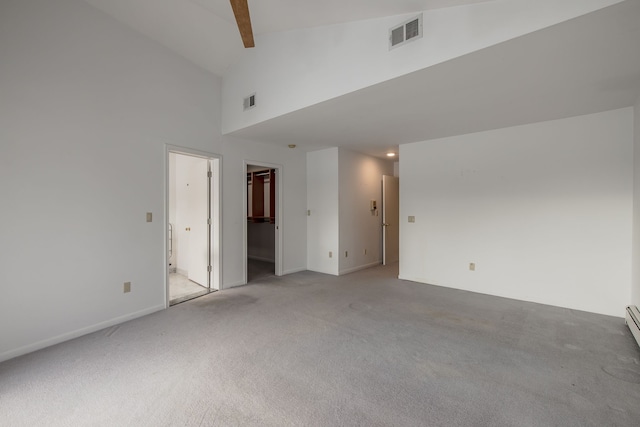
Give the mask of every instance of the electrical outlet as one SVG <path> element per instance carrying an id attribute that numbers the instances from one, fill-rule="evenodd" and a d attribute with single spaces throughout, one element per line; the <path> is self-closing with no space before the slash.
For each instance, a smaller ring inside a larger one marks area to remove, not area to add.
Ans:
<path id="1" fill-rule="evenodd" d="M 152 212 L 147 212 L 146 215 L 146 222 L 152 222 Z"/>
<path id="2" fill-rule="evenodd" d="M 332 258 L 332 251 L 329 251 L 329 258 Z"/>
<path id="3" fill-rule="evenodd" d="M 471 271 L 475 271 L 476 265 L 475 263 L 470 263 L 469 266 L 469 270 Z"/>
<path id="4" fill-rule="evenodd" d="M 367 255 L 367 249 L 364 249 L 363 254 L 366 255 Z"/>
<path id="5" fill-rule="evenodd" d="M 411 223 L 415 223 L 415 216 L 408 216 L 408 222 Z"/>
<path id="6" fill-rule="evenodd" d="M 345 257 L 348 257 L 348 251 L 345 251 Z"/>
<path id="7" fill-rule="evenodd" d="M 131 282 L 124 282 L 123 291 L 124 293 L 128 293 L 131 292 Z"/>

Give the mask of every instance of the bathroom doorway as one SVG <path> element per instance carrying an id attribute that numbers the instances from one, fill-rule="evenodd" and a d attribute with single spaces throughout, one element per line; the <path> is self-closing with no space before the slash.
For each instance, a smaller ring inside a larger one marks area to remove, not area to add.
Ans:
<path id="1" fill-rule="evenodd" d="M 219 288 L 219 167 L 219 158 L 188 152 L 169 150 L 168 155 L 168 205 L 167 244 L 168 268 L 167 293 L 168 305 L 174 305 L 207 294 Z"/>

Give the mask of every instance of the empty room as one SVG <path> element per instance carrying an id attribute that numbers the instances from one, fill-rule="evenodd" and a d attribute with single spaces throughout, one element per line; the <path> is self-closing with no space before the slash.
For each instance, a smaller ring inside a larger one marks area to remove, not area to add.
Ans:
<path id="1" fill-rule="evenodd" d="M 638 426 L 640 417 L 640 0 L 0 0 L 0 425 L 15 426 L 284 426 L 386 425 L 415 426 Z"/>

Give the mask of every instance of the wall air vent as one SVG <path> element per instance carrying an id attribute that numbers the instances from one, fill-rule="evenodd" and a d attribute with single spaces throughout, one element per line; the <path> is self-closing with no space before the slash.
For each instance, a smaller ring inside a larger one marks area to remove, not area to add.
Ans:
<path id="1" fill-rule="evenodd" d="M 254 93 L 243 99 L 243 110 L 245 111 L 255 107 L 256 103 L 256 97 L 255 93 Z"/>
<path id="2" fill-rule="evenodd" d="M 409 42 L 423 37 L 423 15 L 421 14 L 399 25 L 394 27 L 389 30 L 389 48 L 390 50 L 403 45 Z"/>

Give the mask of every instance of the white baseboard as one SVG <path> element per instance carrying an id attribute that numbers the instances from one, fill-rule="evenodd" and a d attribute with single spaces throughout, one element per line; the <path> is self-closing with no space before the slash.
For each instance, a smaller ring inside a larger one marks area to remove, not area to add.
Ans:
<path id="1" fill-rule="evenodd" d="M 222 289 L 229 289 L 234 287 L 243 286 L 247 284 L 242 281 L 236 281 L 238 282 L 227 283 L 223 284 Z"/>
<path id="2" fill-rule="evenodd" d="M 343 275 L 347 274 L 366 269 L 380 265 L 381 265 L 381 261 L 377 261 L 372 263 L 371 263 L 346 269 L 340 270 L 338 275 Z"/>
<path id="3" fill-rule="evenodd" d="M 307 271 L 307 269 L 306 267 L 302 267 L 300 268 L 296 268 L 283 271 L 283 275 L 286 275 L 300 272 Z"/>
<path id="4" fill-rule="evenodd" d="M 167 307 L 163 304 L 118 317 L 102 322 L 83 328 L 30 344 L 16 349 L 10 350 L 0 354 L 0 362 L 4 361 L 26 354 L 48 347 L 88 334 L 101 330 L 108 327 L 123 323 L 130 320 L 148 315 L 166 308 Z"/>

